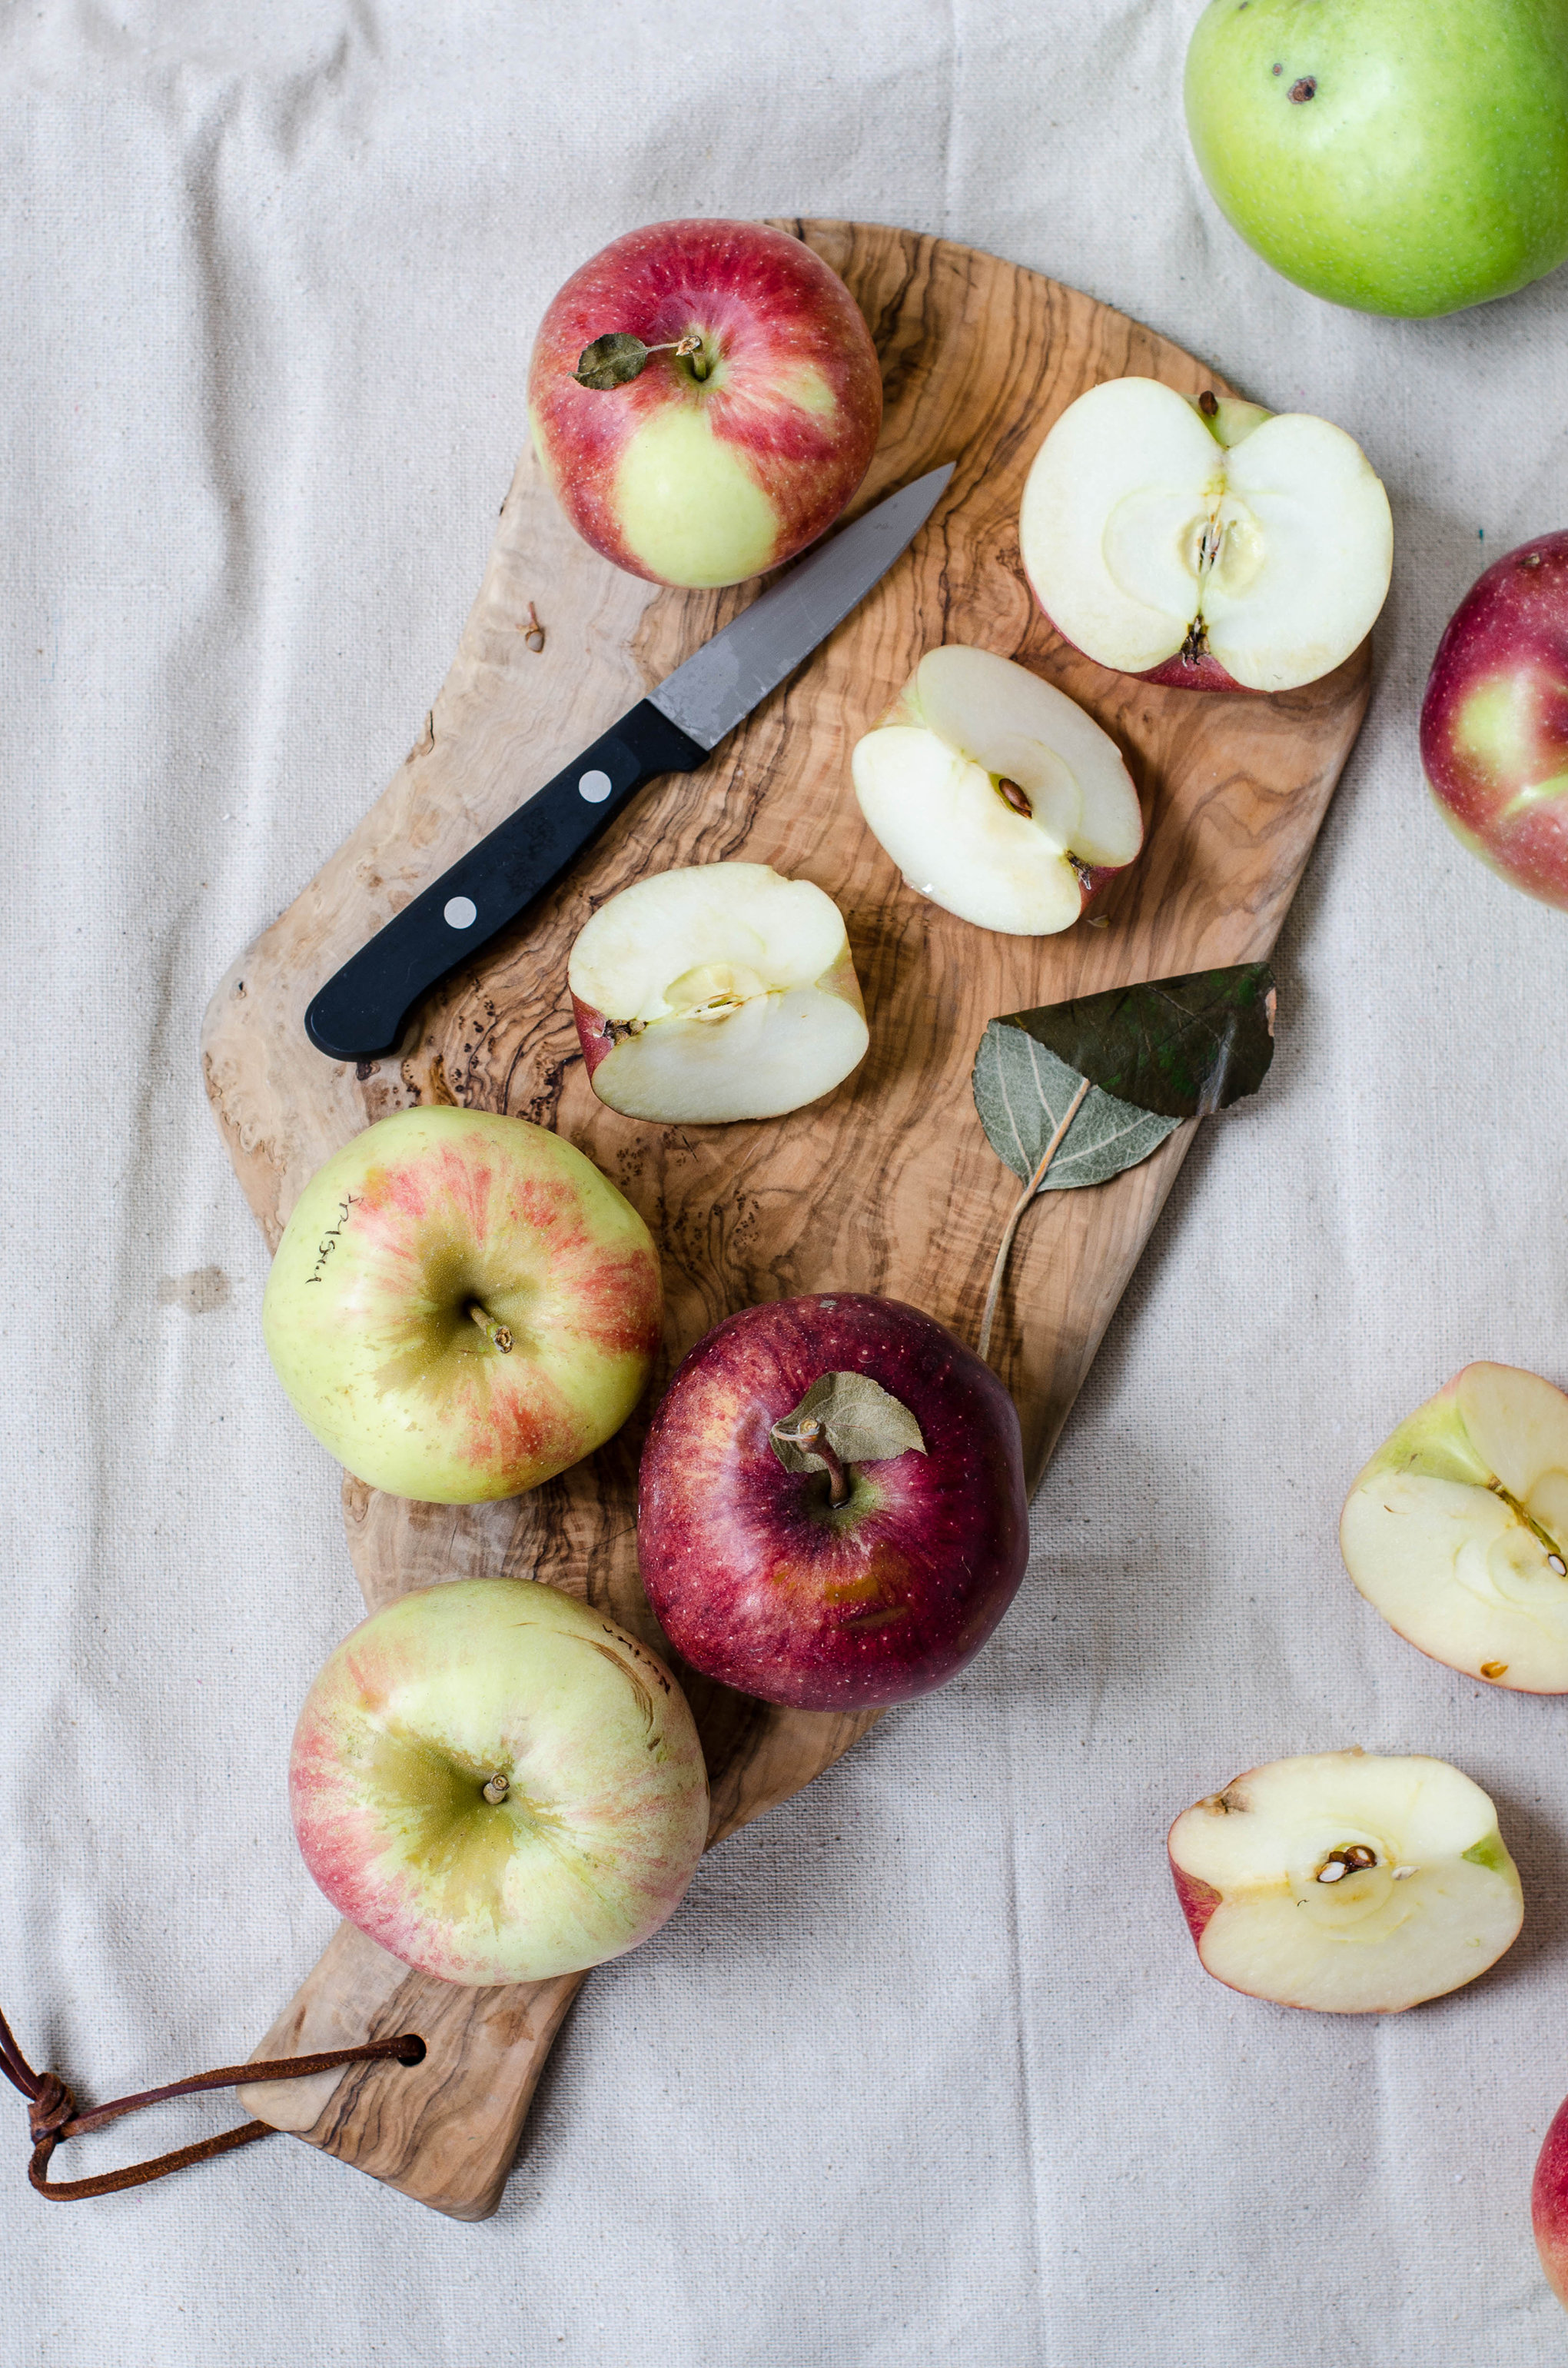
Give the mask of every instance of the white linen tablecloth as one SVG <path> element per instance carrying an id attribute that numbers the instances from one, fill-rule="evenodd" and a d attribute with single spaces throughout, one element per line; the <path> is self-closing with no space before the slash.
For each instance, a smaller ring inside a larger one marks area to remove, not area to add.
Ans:
<path id="1" fill-rule="evenodd" d="M 895 1715 L 806 1794 L 714 1852 L 666 1930 L 591 1983 L 545 2078 L 500 2215 L 460 2226 L 282 2137 L 139 2193 L 52 2212 L 28 2192 L 22 2107 L 0 2123 L 2 2367 L 599 2367 L 1516 2368 L 1568 2356 L 1568 2328 L 1538 2273 L 1527 2211 L 1535 2149 L 1568 2081 L 1568 1793 L 1562 1703 L 1482 1691 L 1404 1645 L 1349 1588 L 1334 1534 L 1346 1482 L 1395 1419 L 1474 1355 L 1566 1380 L 1563 1020 L 1568 920 L 1499 885 L 1442 830 L 1420 787 L 1415 719 L 1439 628 L 1484 559 L 1564 519 L 1567 272 L 1487 310 L 1408 326 L 1338 313 L 1276 279 L 1226 228 L 1198 181 L 1180 120 L 1180 63 L 1199 0 L 574 1 L 441 9 L 434 0 L 17 0 L 0 16 L 0 347 L 4 1031 L 13 1110 L 0 1169 L 5 1487 L 0 1999 L 27 2047 L 93 2100 L 235 2056 L 263 2031 L 334 1926 L 293 1848 L 282 1772 L 303 1690 L 360 1607 L 339 1528 L 337 1474 L 281 1400 L 258 1333 L 267 1258 L 201 1097 L 196 1035 L 206 996 L 235 951 L 307 882 L 401 761 L 453 651 L 521 438 L 531 331 L 564 272 L 623 227 L 682 212 L 846 214 L 947 233 L 1079 285 L 1166 332 L 1275 407 L 1319 411 L 1358 435 L 1390 487 L 1399 546 L 1371 713 L 1280 945 L 1280 1049 L 1263 1094 L 1203 1133 L 1109 1335 L 1036 1507 L 1031 1574 L 998 1638 L 946 1692 Z M 1528 1897 L 1524 1937 L 1479 1987 L 1389 2022 L 1301 2015 L 1234 1996 L 1201 1975 L 1169 1887 L 1162 1837 L 1176 1811 L 1260 1759 L 1351 1743 L 1449 1756 L 1495 1794 Z M 67 2148 L 65 2177 L 222 2125 L 221 2101 Z"/>

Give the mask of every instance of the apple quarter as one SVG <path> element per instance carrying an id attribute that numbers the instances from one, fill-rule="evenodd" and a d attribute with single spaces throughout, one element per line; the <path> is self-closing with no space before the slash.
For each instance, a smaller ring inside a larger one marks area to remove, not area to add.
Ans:
<path id="1" fill-rule="evenodd" d="M 1398 1633 L 1433 1658 L 1501 1688 L 1540 1693 L 1568 1693 L 1568 1397 L 1549 1382 L 1519 1369 L 1485 1361 L 1470 1364 L 1395 1429 L 1353 1484 L 1342 1513 L 1339 1543 L 1355 1586 Z"/>
<path id="2" fill-rule="evenodd" d="M 1286 1759 L 1251 1770 L 1186 1811 L 1170 1829 L 1168 1850 L 1178 1896 L 1205 1970 L 1237 1991 L 1288 2005 L 1337 2012 L 1393 2012 L 1460 1987 L 1487 1970 L 1516 1939 L 1524 1917 L 1520 1884 L 1487 1793 L 1449 1763 L 1425 1756 L 1379 1757 L 1353 1749 Z"/>
<path id="3" fill-rule="evenodd" d="M 568 985 L 590 1083 L 602 1102 L 629 1117 L 666 1122 L 715 1123 L 778 1117 L 833 1091 L 862 1060 L 869 1043 L 863 1005 L 842 915 L 828 894 L 808 880 L 787 880 L 764 864 L 729 861 L 675 869 L 637 881 L 600 906 L 576 938 L 569 959 Z"/>
<path id="4" fill-rule="evenodd" d="M 661 1658 L 597 1610 L 534 1581 L 493 1577 L 444 1583 L 395 1599 L 358 1627 L 332 1654 L 306 1697 L 293 1740 L 289 1790 L 298 1841 L 313 1878 L 336 1908 L 395 1956 L 438 1979 L 472 1986 L 534 1981 L 591 1966 L 636 1946 L 664 1924 L 687 1887 L 706 1842 L 710 1799 L 702 1751 L 686 1699 Z"/>
<path id="5" fill-rule="evenodd" d="M 1047 935 L 1071 927 L 1105 878 L 1134 860 L 1142 844 L 1142 821 L 1136 791 L 1116 743 L 1067 695 L 1015 661 L 976 647 L 950 643 L 929 652 L 878 724 L 858 741 L 852 755 L 852 782 L 866 823 L 912 887 L 959 917 L 1006 935 Z"/>

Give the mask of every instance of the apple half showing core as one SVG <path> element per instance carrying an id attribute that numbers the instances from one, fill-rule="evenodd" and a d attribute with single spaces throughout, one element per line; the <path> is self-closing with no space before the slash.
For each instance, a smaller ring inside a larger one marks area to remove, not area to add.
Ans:
<path id="1" fill-rule="evenodd" d="M 1341 1513 L 1340 1543 L 1346 1568 L 1360 1592 L 1399 1634 L 1436 1660 L 1505 1689 L 1540 1693 L 1568 1693 L 1568 1395 L 1532 1373 L 1495 1362 L 1470 1364 L 1397 1428 L 1358 1476 Z"/>
<path id="2" fill-rule="evenodd" d="M 1072 699 L 1020 665 L 986 650 L 954 643 L 927 653 L 899 696 L 852 752 L 852 777 L 860 809 L 872 833 L 912 886 L 957 916 L 1002 934 L 1052 935 L 1074 923 L 1104 880 L 1135 860 L 1144 835 L 1137 794 L 1116 743 Z"/>
<path id="3" fill-rule="evenodd" d="M 361 1624 L 334 1652 L 312 1687 L 298 1722 L 290 1767 L 290 1806 L 300 1846 L 312 1877 L 335 1907 L 396 1957 L 442 1980 L 472 1986 L 533 1981 L 594 1965 L 634 1947 L 665 1923 L 689 1884 L 706 1841 L 710 1804 L 703 1755 L 686 1698 L 661 1659 L 598 1611 L 536 1582 L 496 1577 L 448 1582 L 394 1600 Z"/>
<path id="4" fill-rule="evenodd" d="M 275 1257 L 262 1307 L 265 1345 L 289 1399 L 316 1438 L 358 1478 L 401 1497 L 467 1503 L 517 1495 L 582 1459 L 619 1429 L 645 1387 L 661 1338 L 662 1292 L 657 1256 L 642 1219 L 576 1148 L 522 1119 L 441 1105 L 394 1112 L 351 1140 L 311 1179 L 290 1216 Z"/>
<path id="5" fill-rule="evenodd" d="M 1518 1934 L 1524 1912 L 1518 1874 L 1499 1833 L 1494 1804 L 1473 1782 L 1446 1762 L 1422 1756 L 1380 1757 L 1351 1749 L 1289 1759 L 1254 1769 L 1185 1812 L 1171 1828 L 1167 1846 L 1176 1890 L 1204 1969 L 1234 1990 L 1290 2006 L 1340 2012 L 1394 2012 L 1461 1987 L 1494 1964 Z"/>
<path id="6" fill-rule="evenodd" d="M 751 1307 L 728 1317 L 690 1351 L 653 1418 L 640 1467 L 638 1561 L 650 1604 L 676 1651 L 699 1672 L 766 1701 L 816 1710 L 849 1712 L 905 1701 L 944 1683 L 982 1647 L 1012 1601 L 1028 1560 L 1028 1527 L 1018 1418 L 1011 1398 L 991 1370 L 933 1317 L 902 1303 L 858 1293 L 828 1292 Z"/>
<path id="7" fill-rule="evenodd" d="M 1133 376 L 1102 382 L 1072 404 L 1049 431 L 1026 482 L 1018 531 L 1023 565 L 1048 620 L 1069 643 L 1098 663 L 1158 683 L 1208 690 L 1279 691 L 1307 684 L 1331 672 L 1362 643 L 1384 604 L 1392 575 L 1392 530 L 1387 495 L 1358 446 L 1338 427 L 1307 415 L 1278 415 L 1210 393 L 1191 402 L 1160 381 Z"/>
<path id="8" fill-rule="evenodd" d="M 869 1043 L 863 1006 L 843 918 L 830 896 L 808 881 L 785 879 L 765 865 L 735 861 L 672 870 L 637 882 L 601 906 L 578 935 L 569 959 L 568 985 L 588 1076 L 597 1098 L 624 1115 L 651 1121 L 714 1123 L 779 1116 L 831 1092 L 862 1060 Z"/>

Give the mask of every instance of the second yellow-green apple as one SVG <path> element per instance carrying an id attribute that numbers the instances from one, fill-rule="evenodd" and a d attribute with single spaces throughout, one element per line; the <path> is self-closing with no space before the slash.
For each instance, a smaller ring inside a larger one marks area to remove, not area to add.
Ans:
<path id="1" fill-rule="evenodd" d="M 1433 664 L 1422 707 L 1420 738 L 1423 768 L 1438 809 L 1462 843 L 1512 884 L 1544 902 L 1568 909 L 1568 532 L 1557 530 L 1521 545 L 1491 565 L 1467 592 L 1444 633 Z"/>
<path id="2" fill-rule="evenodd" d="M 277 1251 L 263 1305 L 265 1343 L 287 1395 L 315 1436 L 358 1478 L 403 1497 L 462 1503 L 517 1495 L 580 1460 L 620 1428 L 645 1386 L 661 1338 L 662 1292 L 657 1258 L 645 1224 L 619 1190 L 574 1146 L 525 1120 L 444 1105 L 398 1111 L 358 1134 L 315 1174 L 295 1206 Z"/>
<path id="3" fill-rule="evenodd" d="M 601 555 L 631 572 L 667 584 L 704 587 L 738 582 L 782 564 L 825 530 L 856 491 L 875 450 L 882 415 L 880 368 L 866 324 L 843 280 L 801 241 L 760 222 L 689 220 L 657 223 L 622 235 L 573 273 L 548 307 L 529 362 L 528 404 L 533 442 L 545 473 L 573 525 Z M 638 341 L 648 356 L 633 378 L 607 387 L 584 385 L 576 373 L 586 348 L 616 336 Z"/>
<path id="4" fill-rule="evenodd" d="M 442 1584 L 396 1599 L 358 1626 L 330 1656 L 303 1704 L 292 1748 L 289 1791 L 298 1839 L 313 1878 L 336 1907 L 391 1952 L 441 1980 L 478 1986 L 538 1980 L 592 1965 L 637 1945 L 665 1921 L 688 1884 L 705 1843 L 710 1803 L 703 1756 L 685 1697 L 661 1658 L 600 1611 L 535 1582 L 493 1577 Z"/>
<path id="5" fill-rule="evenodd" d="M 1385 602 L 1392 572 L 1392 526 L 1386 493 L 1358 445 L 1339 427 L 1307 414 L 1276 414 L 1207 391 L 1192 401 L 1159 381 L 1131 376 L 1100 382 L 1072 404 L 1049 429 L 1026 482 L 1018 529 L 1022 564 L 1047 618 L 1066 641 L 1099 664 L 1165 685 L 1208 691 L 1278 691 L 1303 686 L 1332 671 L 1361 643 Z"/>
<path id="6" fill-rule="evenodd" d="M 1549 1693 L 1568 1692 L 1568 1395 L 1534 1373 L 1493 1361 L 1469 1364 L 1396 1428 L 1356 1479 L 1344 1507 L 1339 1537 L 1346 1565 L 1358 1588 L 1401 1634 L 1437 1661 L 1506 1689 Z"/>

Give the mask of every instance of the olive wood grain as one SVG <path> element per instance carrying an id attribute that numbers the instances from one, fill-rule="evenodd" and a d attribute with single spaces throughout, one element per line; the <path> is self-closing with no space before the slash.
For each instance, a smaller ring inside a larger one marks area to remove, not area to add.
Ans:
<path id="1" fill-rule="evenodd" d="M 519 462 L 455 663 L 406 760 L 363 824 L 218 987 L 204 1030 L 205 1081 L 235 1167 L 270 1243 L 319 1162 L 389 1110 L 430 1099 L 513 1112 L 557 1128 L 594 1157 L 644 1215 L 662 1248 L 668 1300 L 664 1370 L 733 1307 L 834 1285 L 906 1297 L 973 1340 L 993 1255 L 1017 1186 L 983 1138 L 969 1094 L 972 1055 L 991 1017 L 1102 986 L 1261 956 L 1271 947 L 1367 703 L 1369 650 L 1310 689 L 1277 698 L 1196 695 L 1108 674 L 1059 642 L 1028 593 L 1016 540 L 1022 481 L 1049 424 L 1085 386 L 1125 373 L 1154 376 L 1190 394 L 1224 383 L 1169 343 L 1084 295 L 979 253 L 891 228 L 789 223 L 845 277 L 866 313 L 884 365 L 885 431 L 858 508 L 944 460 L 959 464 L 949 494 L 909 553 L 807 666 L 699 770 L 645 791 L 563 886 L 426 1003 L 398 1055 L 354 1069 L 315 1053 L 301 1025 L 310 995 L 383 921 L 755 595 L 658 591 L 602 564 L 564 527 L 529 453 Z M 606 1110 L 585 1083 L 564 987 L 569 944 L 597 903 L 647 871 L 742 855 L 820 883 L 844 909 L 872 1028 L 869 1057 L 833 1097 L 780 1122 L 718 1128 L 646 1126 Z M 1146 849 L 1100 902 L 1107 924 L 1040 941 L 972 929 L 911 891 L 864 829 L 848 784 L 849 750 L 929 647 L 964 640 L 1023 659 L 1079 699 L 1119 741 L 1143 799 Z M 246 2093 L 245 2107 L 455 2217 L 482 2217 L 497 2203 L 532 2089 L 577 1980 L 474 1993 L 425 1980 L 345 1926 L 256 2053 L 277 2055 L 412 2027 L 427 2040 L 426 2060 Z M 348 1543 L 368 1605 L 462 1574 L 526 1573 L 586 1596 L 656 1641 L 635 1569 L 633 1486 L 645 1412 L 595 1458 L 521 1500 L 464 1508 L 408 1503 L 345 1483 Z M 1185 1125 L 1151 1159 L 1103 1187 L 1049 1196 L 1024 1219 L 997 1317 L 992 1357 L 1018 1403 L 1034 1485 L 1191 1140 Z M 713 1783 L 713 1839 L 788 1796 L 834 1760 L 870 1722 L 769 1709 L 689 1677 Z M 541 653 L 525 638 L 535 612 L 546 633 Z"/>

